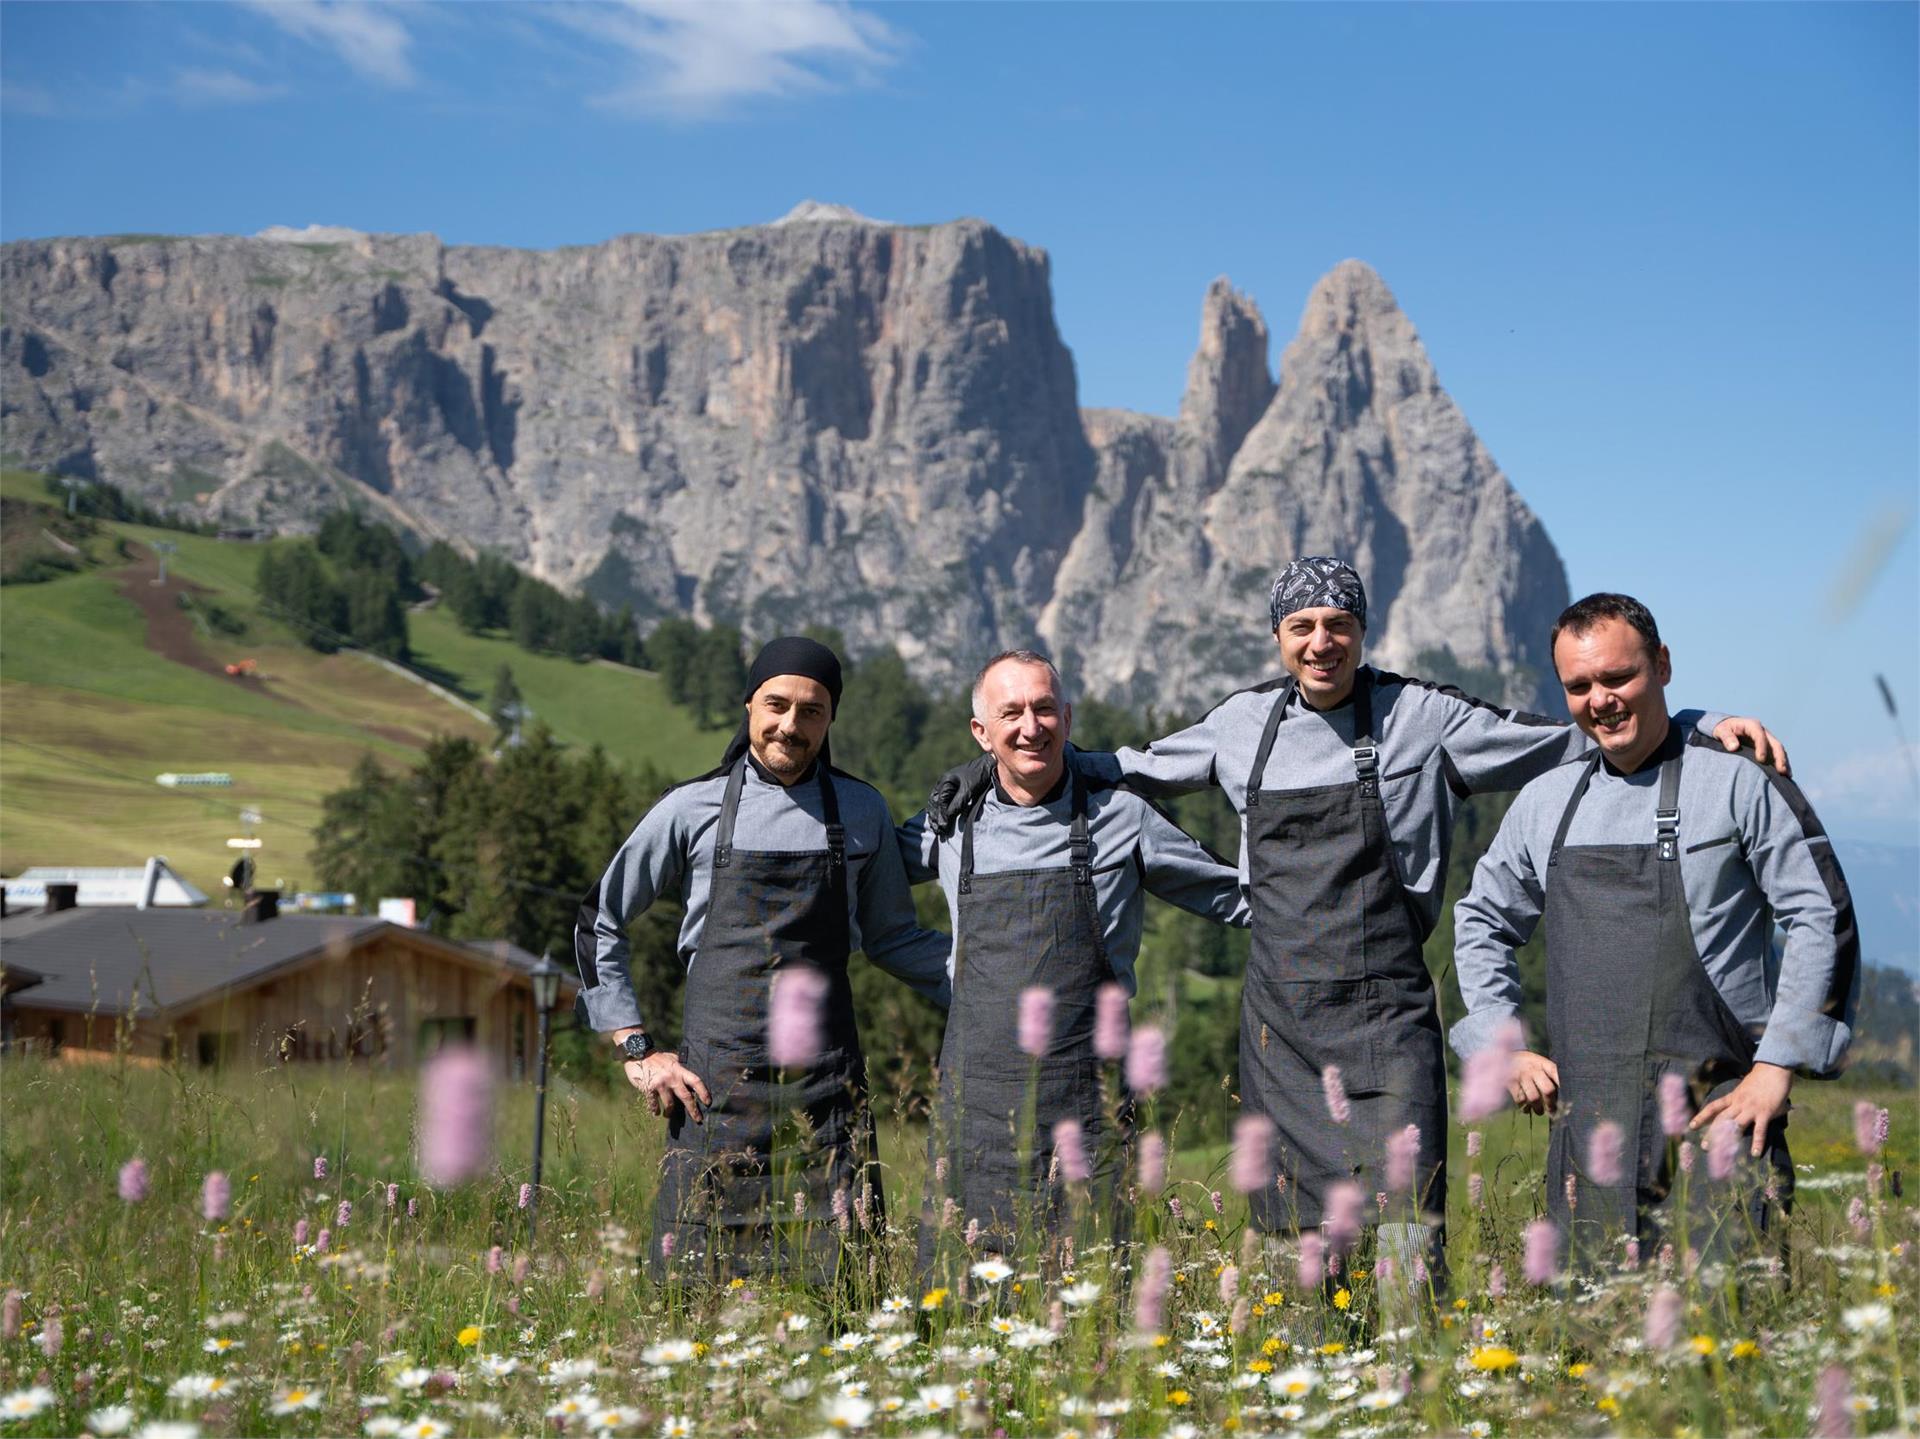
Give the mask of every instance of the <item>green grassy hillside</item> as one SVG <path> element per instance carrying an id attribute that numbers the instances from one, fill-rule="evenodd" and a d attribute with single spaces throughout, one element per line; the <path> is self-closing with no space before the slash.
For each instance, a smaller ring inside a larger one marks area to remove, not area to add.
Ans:
<path id="1" fill-rule="evenodd" d="M 315 883 L 306 855 L 322 798 L 367 750 L 399 769 L 437 733 L 487 738 L 491 728 L 463 707 L 357 653 L 317 654 L 259 608 L 252 582 L 263 546 L 102 521 L 72 544 L 77 571 L 37 584 L 9 584 L 0 594 L 0 873 L 36 864 L 132 864 L 159 853 L 199 886 L 214 893 L 233 856 L 225 844 L 244 805 L 264 812 L 262 876 L 297 886 Z M 447 614 L 428 609 L 409 616 L 418 665 L 448 688 L 481 705 L 500 664 L 510 664 L 528 707 L 566 743 L 603 746 L 618 763 L 683 774 L 709 765 L 722 740 L 666 698 L 655 676 L 603 662 L 587 664 L 525 652 L 503 638 L 465 635 Z M 39 477 L 12 471 L 0 479 L 10 547 L 50 553 L 31 531 L 58 514 Z M 233 789 L 181 791 L 158 786 L 158 773 L 230 771 Z M 164 586 L 157 584 L 156 540 L 175 544 Z M 247 658 L 256 662 L 252 676 L 229 677 L 224 666 Z"/>

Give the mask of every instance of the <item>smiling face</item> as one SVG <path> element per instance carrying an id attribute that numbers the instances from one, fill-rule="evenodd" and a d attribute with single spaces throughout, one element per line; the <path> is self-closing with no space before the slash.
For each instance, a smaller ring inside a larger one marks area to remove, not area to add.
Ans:
<path id="1" fill-rule="evenodd" d="M 982 749 L 994 755 L 1001 784 L 1012 796 L 1038 799 L 1050 791 L 1063 771 L 1065 746 L 1071 731 L 1071 706 L 1064 702 L 1049 666 L 1008 658 L 987 671 L 979 684 L 971 730 Z"/>
<path id="2" fill-rule="evenodd" d="M 1284 615 L 1275 631 L 1284 666 L 1297 682 L 1304 700 L 1317 709 L 1342 703 L 1351 692 L 1362 649 L 1363 627 L 1351 611 L 1320 605 Z"/>
<path id="3" fill-rule="evenodd" d="M 1636 770 L 1663 743 L 1669 726 L 1664 690 L 1671 677 L 1670 655 L 1664 643 L 1650 653 L 1646 639 L 1627 621 L 1610 617 L 1601 619 L 1580 634 L 1564 629 L 1554 642 L 1553 661 L 1574 722 L 1599 745 L 1615 768 L 1627 773 Z"/>
<path id="4" fill-rule="evenodd" d="M 754 759 L 782 785 L 791 785 L 801 778 L 818 755 L 830 728 L 832 713 L 831 695 L 825 686 L 816 680 L 794 675 L 776 675 L 755 692 L 748 705 L 748 739 Z"/>

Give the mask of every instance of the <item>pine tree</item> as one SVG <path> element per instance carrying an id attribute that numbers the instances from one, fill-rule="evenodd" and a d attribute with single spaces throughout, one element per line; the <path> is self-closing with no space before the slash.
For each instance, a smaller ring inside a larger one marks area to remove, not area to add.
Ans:
<path id="1" fill-rule="evenodd" d="M 503 738 L 509 736 L 519 723 L 523 706 L 522 696 L 510 666 L 503 661 L 497 670 L 487 703 L 487 709 L 497 732 Z"/>

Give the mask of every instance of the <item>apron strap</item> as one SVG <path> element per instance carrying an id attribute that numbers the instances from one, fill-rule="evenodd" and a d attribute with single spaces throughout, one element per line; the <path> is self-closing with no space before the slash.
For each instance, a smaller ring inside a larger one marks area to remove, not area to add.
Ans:
<path id="1" fill-rule="evenodd" d="M 1090 886 L 1092 882 L 1090 859 L 1090 841 L 1084 787 L 1069 760 L 1068 777 L 1072 809 L 1072 820 L 1070 832 L 1070 855 L 1074 881 L 1077 886 Z"/>
<path id="2" fill-rule="evenodd" d="M 746 761 L 744 756 L 736 761 L 729 773 L 716 833 L 713 860 L 714 869 L 723 868 L 730 864 L 738 805 L 743 785 Z"/>
<path id="3" fill-rule="evenodd" d="M 1679 818 L 1678 795 L 1682 753 L 1678 752 L 1662 764 L 1658 802 L 1656 810 L 1656 855 L 1660 861 L 1675 861 L 1678 857 Z"/>
<path id="4" fill-rule="evenodd" d="M 1597 749 L 1587 762 L 1562 814 L 1553 839 L 1548 860 L 1549 867 L 1556 865 L 1573 818 L 1602 759 L 1601 753 Z"/>
<path id="5" fill-rule="evenodd" d="M 1069 759 L 1067 775 L 1072 807 L 1072 820 L 1070 832 L 1070 865 L 1076 885 L 1091 885 L 1090 842 L 1084 786 Z M 973 837 L 975 820 L 983 811 L 988 792 L 984 791 L 967 812 L 962 823 L 961 859 L 959 877 L 959 893 L 971 894 L 974 871 Z"/>
<path id="6" fill-rule="evenodd" d="M 1248 808 L 1256 807 L 1267 763 L 1281 722 L 1298 683 L 1290 676 L 1280 691 L 1277 701 L 1269 712 L 1249 775 L 1246 788 Z"/>
<path id="7" fill-rule="evenodd" d="M 1355 738 L 1352 753 L 1359 793 L 1364 797 L 1372 797 L 1378 794 L 1378 752 L 1373 740 L 1372 682 L 1369 671 L 1363 667 L 1357 671 L 1353 698 Z"/>
<path id="8" fill-rule="evenodd" d="M 715 869 L 727 867 L 731 860 L 737 815 L 747 760 L 742 756 L 729 772 L 716 834 L 713 861 Z M 841 823 L 836 791 L 829 770 L 822 764 L 818 772 L 822 802 L 823 819 L 826 831 L 830 879 L 845 873 L 846 842 L 844 827 Z"/>

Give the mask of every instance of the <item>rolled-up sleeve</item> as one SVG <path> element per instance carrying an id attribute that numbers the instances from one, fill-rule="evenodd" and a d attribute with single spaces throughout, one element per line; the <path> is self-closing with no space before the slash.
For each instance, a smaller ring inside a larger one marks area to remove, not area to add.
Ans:
<path id="1" fill-rule="evenodd" d="M 1755 1059 L 1821 1076 L 1836 1072 L 1850 1044 L 1861 983 L 1860 942 L 1848 885 L 1821 824 L 1792 781 L 1755 765 L 1742 774 L 1739 823 L 1752 871 L 1785 938 L 1773 1003 Z"/>
<path id="2" fill-rule="evenodd" d="M 574 937 L 576 961 L 588 1023 L 597 1032 L 644 1026 L 630 971 L 631 954 L 626 928 L 663 893 L 677 892 L 686 866 L 687 834 L 672 804 L 657 803 L 632 831 L 578 911 Z"/>
<path id="3" fill-rule="evenodd" d="M 952 939 L 946 934 L 921 927 L 916 915 L 898 833 L 888 822 L 870 860 L 859 868 L 856 899 L 861 948 L 876 966 L 902 980 L 943 1009 L 949 1007 L 952 990 L 947 968 Z"/>
<path id="4" fill-rule="evenodd" d="M 1455 967 L 1466 1014 L 1450 1030 L 1451 1047 L 1464 1059 L 1487 1045 L 1503 1022 L 1520 1014 L 1522 988 L 1516 953 L 1532 936 L 1544 909 L 1544 886 L 1525 844 L 1525 795 L 1509 811 L 1491 845 L 1476 866 L 1470 890 L 1455 906 Z"/>

